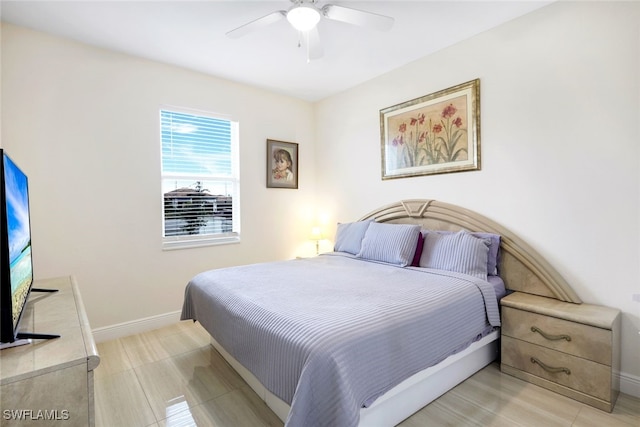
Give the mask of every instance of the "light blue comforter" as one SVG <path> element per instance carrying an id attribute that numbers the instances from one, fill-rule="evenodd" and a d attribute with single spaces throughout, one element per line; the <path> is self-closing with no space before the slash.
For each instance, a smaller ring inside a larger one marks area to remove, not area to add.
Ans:
<path id="1" fill-rule="evenodd" d="M 313 258 L 251 265 L 206 271 L 196 276 L 187 284 L 181 319 L 196 319 L 223 347 L 258 378 L 266 388 L 292 406 L 286 427 L 312 427 L 317 426 L 348 427 L 358 425 L 360 408 L 369 405 L 379 396 L 413 374 L 439 362 L 451 354 L 461 350 L 500 324 L 498 305 L 493 286 L 486 282 L 466 275 L 422 268 L 402 268 L 333 254 Z"/>

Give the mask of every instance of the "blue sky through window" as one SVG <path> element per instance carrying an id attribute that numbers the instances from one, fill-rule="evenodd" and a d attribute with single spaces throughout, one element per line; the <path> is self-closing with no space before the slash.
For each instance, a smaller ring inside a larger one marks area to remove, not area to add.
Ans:
<path id="1" fill-rule="evenodd" d="M 231 140 L 231 122 L 226 120 L 162 110 L 161 115 L 162 161 L 163 174 L 169 174 L 220 177 L 232 177 Z"/>

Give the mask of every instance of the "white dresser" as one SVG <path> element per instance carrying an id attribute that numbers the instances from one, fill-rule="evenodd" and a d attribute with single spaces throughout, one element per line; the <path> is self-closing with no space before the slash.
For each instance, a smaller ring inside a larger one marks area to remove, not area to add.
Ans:
<path id="1" fill-rule="evenodd" d="M 33 287 L 59 289 L 54 293 L 31 292 L 20 326 L 20 331 L 25 332 L 62 335 L 62 337 L 48 340 L 33 340 L 31 344 L 0 350 L 0 426 L 75 426 L 82 427 L 95 425 L 93 371 L 100 361 L 77 285 L 73 277 L 63 277 L 53 279 L 36 281 Z"/>

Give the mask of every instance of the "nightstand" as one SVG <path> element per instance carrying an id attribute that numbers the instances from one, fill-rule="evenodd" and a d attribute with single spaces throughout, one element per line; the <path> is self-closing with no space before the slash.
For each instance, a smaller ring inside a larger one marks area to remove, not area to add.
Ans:
<path id="1" fill-rule="evenodd" d="M 615 404 L 619 388 L 620 346 L 620 311 L 612 308 L 587 304 L 575 304 L 519 292 L 514 292 L 501 300 L 502 312 L 501 353 L 501 371 L 610 413 Z"/>

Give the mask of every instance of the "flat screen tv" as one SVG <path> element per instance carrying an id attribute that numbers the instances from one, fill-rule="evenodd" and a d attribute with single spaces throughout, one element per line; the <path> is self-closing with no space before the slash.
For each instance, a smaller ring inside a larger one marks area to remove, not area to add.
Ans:
<path id="1" fill-rule="evenodd" d="M 31 239 L 28 182 L 27 177 L 22 171 L 11 159 L 4 150 L 0 148 L 0 247 L 1 251 L 0 264 L 0 349 L 3 344 L 13 343 L 18 340 L 33 338 L 54 338 L 58 335 L 44 335 L 18 332 L 18 327 L 26 304 L 31 291 L 41 290 L 33 288 L 33 266 L 31 252 Z"/>

